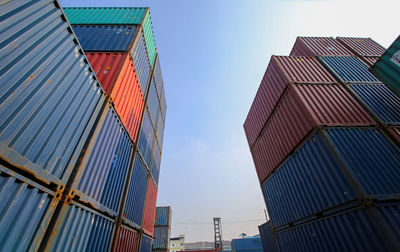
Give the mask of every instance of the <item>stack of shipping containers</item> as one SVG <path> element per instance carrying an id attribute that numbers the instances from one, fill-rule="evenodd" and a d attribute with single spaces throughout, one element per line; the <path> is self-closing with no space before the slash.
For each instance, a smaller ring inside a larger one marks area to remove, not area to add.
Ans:
<path id="1" fill-rule="evenodd" d="M 0 191 L 3 213 L 0 220 L 1 250 L 10 251 L 18 250 L 107 251 L 113 249 L 117 251 L 150 251 L 153 228 L 166 108 L 165 96 L 159 61 L 155 46 L 149 8 L 66 8 L 64 14 L 57 1 L 44 1 L 10 1 L 1 6 L 1 29 L 0 111 L 1 115 L 0 144 Z"/>
<path id="2" fill-rule="evenodd" d="M 156 208 L 156 212 L 154 226 L 154 231 L 152 249 L 153 252 L 169 252 L 169 245 L 171 230 L 171 226 L 172 212 L 170 206 L 165 206 L 167 207 L 158 207 Z"/>
<path id="3" fill-rule="evenodd" d="M 400 100 L 391 90 L 368 71 L 368 65 L 384 52 L 384 48 L 370 39 L 315 37 L 298 37 L 289 56 L 272 56 L 244 125 L 245 131 L 271 221 L 263 230 L 273 232 L 276 243 L 281 251 L 347 251 L 388 250 L 399 250 L 400 233 L 398 229 L 400 208 L 399 200 L 400 185 L 398 181 L 400 177 L 400 144 L 391 132 L 391 128 L 400 123 Z"/>

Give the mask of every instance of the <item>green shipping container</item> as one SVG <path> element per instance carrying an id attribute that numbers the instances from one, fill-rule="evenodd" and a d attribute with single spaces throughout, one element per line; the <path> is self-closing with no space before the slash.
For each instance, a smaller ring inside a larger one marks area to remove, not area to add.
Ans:
<path id="1" fill-rule="evenodd" d="M 372 66 L 371 71 L 376 77 L 388 86 L 400 97 L 400 35 L 393 43 L 385 52 L 377 62 Z"/>
<path id="2" fill-rule="evenodd" d="M 123 25 L 142 24 L 143 31 L 145 37 L 146 47 L 152 68 L 154 65 L 156 54 L 156 49 L 152 25 L 149 8 L 120 7 L 68 7 L 63 9 L 69 21 L 73 25 Z"/>

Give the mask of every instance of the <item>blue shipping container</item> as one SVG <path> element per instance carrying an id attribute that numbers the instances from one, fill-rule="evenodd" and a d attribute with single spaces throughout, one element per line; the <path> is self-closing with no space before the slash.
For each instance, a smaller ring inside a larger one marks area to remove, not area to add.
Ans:
<path id="1" fill-rule="evenodd" d="M 55 193 L 15 173 L 0 165 L 0 220 L 0 251 L 37 251 L 38 248 L 59 200 L 53 198 Z"/>
<path id="2" fill-rule="evenodd" d="M 111 237 L 112 239 L 114 221 L 111 219 L 94 211 L 75 202 L 74 202 L 69 206 L 64 204 L 51 235 L 50 239 L 47 244 L 45 250 L 48 251 L 110 251 L 111 247 Z"/>
<path id="3" fill-rule="evenodd" d="M 137 26 L 110 25 L 95 25 L 91 26 L 85 25 L 72 25 L 73 29 L 82 47 L 85 52 L 93 51 L 110 52 L 108 51 L 119 52 L 127 52 L 131 50 L 135 37 L 137 29 Z"/>
<path id="4" fill-rule="evenodd" d="M 275 239 L 275 235 L 273 231 L 272 223 L 269 221 L 263 224 L 258 227 L 259 228 L 260 236 L 262 243 L 264 251 L 265 252 L 276 252 L 278 251 Z"/>
<path id="5" fill-rule="evenodd" d="M 159 99 L 162 99 L 160 98 L 163 87 L 163 81 L 161 69 L 159 57 L 158 53 L 156 59 L 156 60 L 154 68 L 154 76 L 156 84 L 157 90 L 158 96 L 159 94 Z"/>
<path id="6" fill-rule="evenodd" d="M 151 172 L 154 179 L 157 185 L 158 185 L 160 169 L 161 158 L 161 154 L 158 142 L 155 137 L 153 149 L 152 156 Z"/>
<path id="7" fill-rule="evenodd" d="M 152 149 L 154 138 L 154 131 L 148 110 L 146 109 L 143 116 L 143 121 L 141 130 L 139 136 L 138 148 L 142 157 L 143 157 L 145 163 L 149 170 L 150 168 L 152 153 Z"/>
<path id="8" fill-rule="evenodd" d="M 72 187 L 83 202 L 87 202 L 93 205 L 98 209 L 102 211 L 106 211 L 115 216 L 118 214 L 122 194 L 133 150 L 133 146 L 129 136 L 124 128 L 111 104 L 107 104 L 96 130 L 89 145 L 83 160 L 80 166 L 79 171 Z"/>
<path id="9" fill-rule="evenodd" d="M 362 61 L 355 57 L 348 56 L 348 57 L 342 56 L 344 57 L 336 56 L 323 56 L 318 58 L 333 75 L 343 83 L 381 83 L 378 79 L 368 71 L 368 66 L 362 62 Z"/>
<path id="10" fill-rule="evenodd" d="M 399 204 L 391 206 L 379 207 L 375 209 L 357 209 L 341 213 L 298 226 L 276 233 L 277 241 L 280 251 L 302 251 L 307 252 L 318 251 L 358 251 L 362 252 L 369 251 L 400 251 L 399 233 L 400 220 L 399 216 L 400 212 Z M 380 227 L 386 227 L 385 230 Z"/>
<path id="11" fill-rule="evenodd" d="M 162 116 L 164 120 L 165 123 L 166 120 L 166 116 L 167 106 L 165 94 L 165 91 L 164 86 L 161 93 L 161 110 Z"/>
<path id="12" fill-rule="evenodd" d="M 163 120 L 161 113 L 161 109 L 159 112 L 157 123 L 156 129 L 157 139 L 159 143 L 160 147 L 160 150 L 162 150 L 164 134 L 165 123 L 164 118 Z"/>
<path id="13" fill-rule="evenodd" d="M 140 242 L 140 245 L 139 252 L 150 252 L 151 250 L 151 245 L 152 241 L 151 237 L 145 236 L 147 235 L 142 234 Z"/>
<path id="14" fill-rule="evenodd" d="M 1 158 L 16 166 L 29 172 L 45 183 L 65 184 L 72 170 L 66 169 L 69 161 L 71 169 L 77 158 L 104 100 L 102 89 L 95 79 L 91 69 L 73 35 L 69 30 L 69 26 L 62 15 L 61 11 L 53 1 L 42 0 L 25 3 L 20 1 L 10 1 L 2 5 L 0 12 L 2 17 L 0 25 L 0 152 Z"/>
<path id="15" fill-rule="evenodd" d="M 124 212 L 124 216 L 127 220 L 126 223 L 133 227 L 139 227 L 142 225 L 142 221 L 145 202 L 148 178 L 146 169 L 139 155 L 137 153 L 134 161 L 133 174 L 129 186 L 128 194 L 126 200 Z"/>
<path id="16" fill-rule="evenodd" d="M 312 137 L 262 185 L 263 193 L 273 225 L 277 227 L 288 224 L 306 217 L 316 218 L 316 214 L 339 205 L 364 197 L 385 198 L 397 198 L 400 191 L 400 184 L 396 182 L 400 180 L 400 149 L 395 145 L 379 131 L 375 129 L 359 128 L 333 128 L 321 131 Z"/>
<path id="17" fill-rule="evenodd" d="M 148 96 L 147 99 L 147 104 L 150 115 L 150 118 L 152 122 L 154 129 L 156 126 L 157 120 L 159 109 L 160 111 L 160 103 L 158 98 L 156 89 L 155 80 L 154 78 L 151 78 Z"/>
<path id="18" fill-rule="evenodd" d="M 247 237 L 249 238 L 233 239 L 231 243 L 232 251 L 235 252 L 248 252 L 252 251 L 253 252 L 264 252 L 262 244 L 261 239 L 260 237 Z"/>
<path id="19" fill-rule="evenodd" d="M 391 91 L 386 85 L 382 84 L 353 84 L 349 86 L 359 98 L 380 121 L 385 124 L 390 125 L 400 125 L 400 98 Z"/>
<path id="20" fill-rule="evenodd" d="M 171 225 L 172 213 L 171 207 L 167 206 L 165 207 L 156 207 L 155 220 L 154 226 L 169 226 Z"/>
<path id="21" fill-rule="evenodd" d="M 137 38 L 131 51 L 131 55 L 134 63 L 134 65 L 141 89 L 142 93 L 145 94 L 146 92 L 149 79 L 151 72 L 151 68 L 146 46 L 144 35 L 142 29 L 140 29 Z"/>
<path id="22" fill-rule="evenodd" d="M 171 228 L 168 226 L 155 226 L 154 228 L 153 235 L 154 241 L 153 239 L 152 249 L 169 249 L 169 243 Z"/>

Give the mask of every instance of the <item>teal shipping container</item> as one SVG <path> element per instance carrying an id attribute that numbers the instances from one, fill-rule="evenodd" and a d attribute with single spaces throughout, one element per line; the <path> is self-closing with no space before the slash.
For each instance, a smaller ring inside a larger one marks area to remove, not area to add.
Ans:
<path id="1" fill-rule="evenodd" d="M 400 35 L 385 52 L 377 62 L 372 66 L 371 71 L 377 78 L 387 85 L 400 97 Z"/>

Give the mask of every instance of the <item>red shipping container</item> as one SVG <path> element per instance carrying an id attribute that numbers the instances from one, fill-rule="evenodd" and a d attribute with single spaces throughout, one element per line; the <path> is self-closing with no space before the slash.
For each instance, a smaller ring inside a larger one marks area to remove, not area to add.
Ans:
<path id="1" fill-rule="evenodd" d="M 111 98 L 114 104 L 115 109 L 130 136 L 133 141 L 136 141 L 136 137 L 141 116 L 142 116 L 144 103 L 144 97 L 141 91 L 132 59 L 127 53 L 86 53 L 86 55 L 91 64 L 102 87 Z"/>
<path id="2" fill-rule="evenodd" d="M 366 126 L 375 125 L 374 121 L 369 115 L 356 101 L 344 87 L 337 84 L 331 85 L 293 85 L 288 88 L 274 112 L 271 116 L 267 124 L 259 138 L 254 145 L 251 151 L 259 179 L 261 183 L 265 181 L 280 164 L 285 161 L 288 157 L 302 142 L 313 129 L 324 126 Z"/>
<path id="3" fill-rule="evenodd" d="M 370 56 L 372 57 L 360 57 L 360 59 L 361 59 L 371 67 L 372 66 L 378 61 L 380 57 L 376 57 Z"/>
<path id="4" fill-rule="evenodd" d="M 337 82 L 335 80 L 330 74 L 314 57 L 301 57 L 279 56 L 272 56 L 269 64 L 244 124 L 244 127 L 248 142 L 250 147 L 252 147 L 258 136 L 281 96 L 287 86 L 292 83 L 305 84 L 333 84 Z"/>
<path id="5" fill-rule="evenodd" d="M 379 57 L 384 53 L 386 49 L 376 42 L 370 38 L 363 38 L 343 37 L 337 37 L 336 40 L 338 41 L 347 48 L 355 54 L 355 55 L 365 57 L 365 56 L 369 57 L 370 56 Z"/>
<path id="6" fill-rule="evenodd" d="M 353 56 L 353 53 L 348 50 L 347 48 L 337 41 L 332 37 L 297 37 L 297 38 L 290 54 L 290 56 Z"/>
<path id="7" fill-rule="evenodd" d="M 114 243 L 114 247 L 113 251 L 116 252 L 135 252 L 139 251 L 140 234 L 136 231 L 127 227 L 123 226 L 120 226 L 117 232 Z"/>
<path id="8" fill-rule="evenodd" d="M 157 193 L 157 189 L 156 185 L 151 177 L 150 175 L 147 188 L 146 199 L 143 217 L 142 227 L 144 231 L 147 235 L 152 236 L 153 234 L 154 225 L 156 208 Z"/>

